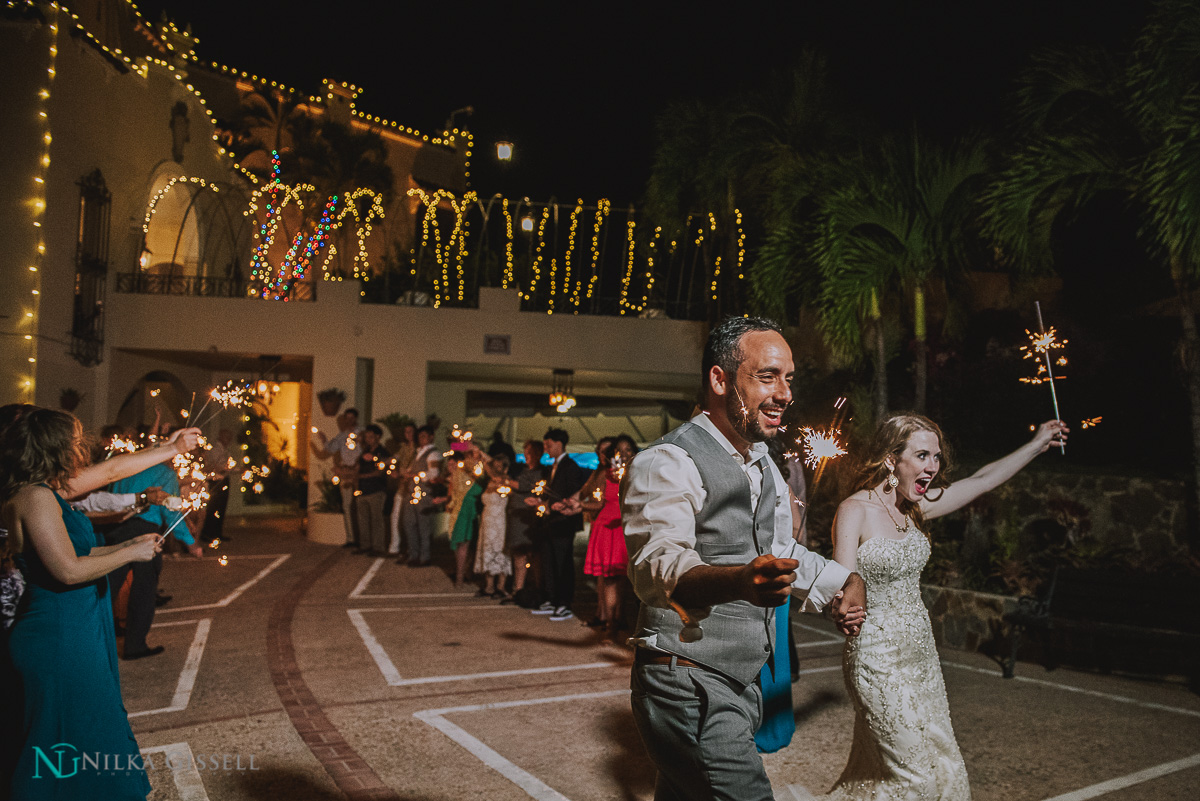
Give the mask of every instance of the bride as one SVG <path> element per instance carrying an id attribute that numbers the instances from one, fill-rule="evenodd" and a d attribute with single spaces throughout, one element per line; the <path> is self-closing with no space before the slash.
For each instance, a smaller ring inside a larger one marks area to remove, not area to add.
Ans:
<path id="1" fill-rule="evenodd" d="M 940 664 L 928 616 L 919 592 L 919 576 L 930 554 L 930 543 L 923 531 L 924 521 L 953 512 L 1008 480 L 1050 446 L 1065 442 L 1069 428 L 1058 419 L 1041 424 L 1029 443 L 953 485 L 944 476 L 949 463 L 939 426 L 923 416 L 904 412 L 886 419 L 878 428 L 857 482 L 857 490 L 839 505 L 834 523 L 834 559 L 864 577 L 867 593 L 867 616 L 858 637 L 847 640 L 843 658 L 844 679 L 855 710 L 854 737 L 848 764 L 827 798 L 831 801 L 966 801 L 971 796 L 965 766 L 953 733 Z"/>

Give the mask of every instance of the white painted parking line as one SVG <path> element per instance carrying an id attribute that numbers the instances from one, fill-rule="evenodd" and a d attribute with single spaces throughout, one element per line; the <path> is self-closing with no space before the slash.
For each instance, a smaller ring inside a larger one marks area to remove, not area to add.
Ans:
<path id="1" fill-rule="evenodd" d="M 386 560 L 385 558 L 376 558 L 347 597 L 351 599 L 396 599 L 419 598 L 448 598 L 453 597 L 476 600 L 475 596 L 467 595 L 461 592 L 419 593 L 381 594 L 366 594 L 365 591 Z"/>
<path id="2" fill-rule="evenodd" d="M 414 716 L 437 729 L 477 758 L 485 765 L 494 770 L 520 787 L 531 797 L 539 801 L 571 801 L 566 797 L 495 751 L 457 725 L 445 719 L 444 715 L 560 702 L 623 696 L 628 696 L 629 690 L 620 690 L 476 705 L 424 710 L 416 712 Z"/>
<path id="3" fill-rule="evenodd" d="M 347 610 L 350 619 L 389 686 L 407 686 L 525 675 L 534 675 L 578 670 L 608 668 L 628 664 L 620 662 L 600 662 L 560 666 L 483 672 L 467 674 L 403 678 L 383 647 L 374 635 L 362 612 L 397 611 L 413 611 L 411 607 L 382 609 L 353 609 Z M 461 606 L 449 607 L 426 607 L 423 609 L 461 609 Z"/>
<path id="4" fill-rule="evenodd" d="M 382 558 L 377 558 L 362 577 L 351 592 L 348 597 L 352 599 L 359 597 L 363 594 L 370 582 L 376 574 L 383 564 L 385 560 Z"/>
<path id="5" fill-rule="evenodd" d="M 1200 753 L 1183 759 L 1162 764 L 1121 777 L 1109 780 L 1045 800 L 1048 801 L 1086 801 L 1125 788 L 1194 767 L 1200 766 Z"/>
<path id="6" fill-rule="evenodd" d="M 201 776 L 195 764 L 193 753 L 188 743 L 182 742 L 141 749 L 141 754 L 153 760 L 153 754 L 164 754 L 164 767 L 169 767 L 181 801 L 209 801 L 209 797 L 204 787 Z"/>
<path id="7" fill-rule="evenodd" d="M 189 648 L 185 664 L 178 678 L 171 705 L 166 707 L 129 713 L 127 718 L 132 718 L 185 710 L 189 704 L 198 673 L 199 666 L 206 644 L 212 621 L 211 617 L 198 620 L 173 623 L 155 624 L 151 627 L 160 626 L 180 625 L 193 622 L 197 623 L 197 631 Z"/>
<path id="8" fill-rule="evenodd" d="M 1200 717 L 1200 710 L 1191 709 L 1144 701 L 1128 697 L 1081 688 L 1066 684 L 1028 677 L 1016 676 L 1012 679 L 1006 680 L 1033 684 L 1137 706 L 1144 708 L 1196 717 Z M 979 673 L 1003 680 L 1001 674 L 994 669 L 974 667 L 942 659 L 942 664 L 949 667 Z"/>
<path id="9" fill-rule="evenodd" d="M 290 558 L 290 554 L 266 554 L 264 555 L 249 555 L 231 556 L 230 559 L 246 559 L 269 558 L 275 559 L 272 563 L 261 570 L 252 578 L 215 603 L 162 609 L 157 610 L 156 614 L 159 615 L 226 607 L 266 576 Z M 192 563 L 201 563 L 209 560 L 200 560 Z M 177 564 L 187 564 L 187 561 L 181 561 Z"/>

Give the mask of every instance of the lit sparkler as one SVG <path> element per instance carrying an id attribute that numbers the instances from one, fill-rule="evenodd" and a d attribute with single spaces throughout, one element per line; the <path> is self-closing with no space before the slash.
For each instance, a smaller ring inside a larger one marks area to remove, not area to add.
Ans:
<path id="1" fill-rule="evenodd" d="M 611 471 L 614 479 L 618 482 L 622 481 L 625 475 L 627 468 L 625 461 L 619 454 L 614 454 L 611 461 Z"/>
<path id="2" fill-rule="evenodd" d="M 105 460 L 118 453 L 131 453 L 138 450 L 139 446 L 136 441 L 123 438 L 119 436 L 114 436 L 110 441 L 106 447 L 106 453 Z"/>
<path id="3" fill-rule="evenodd" d="M 510 486 L 503 485 L 496 488 L 496 493 L 502 497 L 507 497 L 511 493 L 512 489 Z"/>
<path id="4" fill-rule="evenodd" d="M 840 433 L 840 429 L 831 429 L 827 431 L 820 431 L 806 426 L 802 431 L 801 437 L 797 440 L 797 444 L 802 444 L 805 456 L 805 464 L 815 470 L 821 466 L 824 460 L 837 458 L 847 453 L 837 438 Z"/>
<path id="5" fill-rule="evenodd" d="M 223 554 L 217 558 L 218 563 L 222 566 L 228 566 L 229 557 Z"/>
<path id="6" fill-rule="evenodd" d="M 1034 301 L 1038 321 L 1039 333 L 1035 335 L 1026 329 L 1031 344 L 1020 347 L 1024 359 L 1034 359 L 1038 361 L 1038 368 L 1033 378 L 1020 378 L 1023 383 L 1036 384 L 1048 382 L 1050 386 L 1055 419 L 1061 419 L 1057 398 L 1053 365 L 1065 366 L 1067 362 L 1065 356 L 1059 356 L 1056 360 L 1052 360 L 1051 351 L 1063 348 L 1067 343 L 1066 339 L 1058 341 L 1056 331 L 1053 326 L 1047 330 L 1044 324 L 1039 301 Z M 1065 442 L 1057 442 L 1061 454 L 1065 455 Z M 1065 377 L 1060 375 L 1060 379 Z"/>
<path id="7" fill-rule="evenodd" d="M 593 499 L 597 501 L 603 501 L 604 497 L 604 492 L 603 488 L 597 487 L 592 493 Z"/>
<path id="8" fill-rule="evenodd" d="M 1097 417 L 1085 419 L 1081 423 L 1081 428 L 1084 429 L 1093 428 L 1100 424 L 1102 420 L 1102 416 L 1097 416 Z"/>

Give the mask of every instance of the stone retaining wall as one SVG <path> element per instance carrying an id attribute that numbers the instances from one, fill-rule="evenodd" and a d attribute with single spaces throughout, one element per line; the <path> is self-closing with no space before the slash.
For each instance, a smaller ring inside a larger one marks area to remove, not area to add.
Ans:
<path id="1" fill-rule="evenodd" d="M 994 654 L 1003 653 L 1008 644 L 1008 625 L 1001 619 L 1004 614 L 1016 608 L 1016 599 L 1008 596 L 928 585 L 921 585 L 922 598 L 929 612 L 935 640 L 939 646 L 956 650 Z"/>

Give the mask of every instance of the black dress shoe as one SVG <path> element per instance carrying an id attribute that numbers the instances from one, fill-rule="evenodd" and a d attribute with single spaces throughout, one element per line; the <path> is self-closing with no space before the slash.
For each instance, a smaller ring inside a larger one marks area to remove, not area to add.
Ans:
<path id="1" fill-rule="evenodd" d="M 149 647 L 142 650 L 131 652 L 126 652 L 124 656 L 124 660 L 134 660 L 157 655 L 163 653 L 166 648 L 161 645 Z"/>
<path id="2" fill-rule="evenodd" d="M 155 606 L 159 607 L 163 606 L 171 601 L 173 597 L 172 595 L 159 592 L 156 596 L 155 601 Z"/>
<path id="3" fill-rule="evenodd" d="M 346 542 L 340 547 L 348 549 L 357 547 L 356 543 L 350 542 Z"/>

